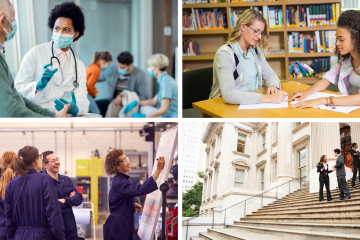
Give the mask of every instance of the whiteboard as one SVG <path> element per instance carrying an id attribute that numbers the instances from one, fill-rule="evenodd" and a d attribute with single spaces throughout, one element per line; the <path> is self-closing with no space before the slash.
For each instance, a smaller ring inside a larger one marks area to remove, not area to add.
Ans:
<path id="1" fill-rule="evenodd" d="M 143 212 L 139 224 L 138 236 L 143 240 L 153 239 L 159 215 L 162 204 L 162 194 L 159 189 L 147 195 L 146 198 Z M 156 155 L 156 159 L 163 156 L 165 160 L 165 165 L 163 170 L 160 174 L 158 179 L 156 183 L 158 187 L 168 179 L 169 174 L 175 151 L 177 147 L 178 141 L 178 128 L 174 127 L 162 133 L 159 143 Z M 152 174 L 156 171 L 157 161 L 155 160 Z"/>

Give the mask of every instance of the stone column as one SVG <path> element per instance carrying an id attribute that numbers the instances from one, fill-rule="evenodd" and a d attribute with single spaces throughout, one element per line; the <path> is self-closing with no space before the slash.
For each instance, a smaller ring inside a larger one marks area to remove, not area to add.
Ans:
<path id="1" fill-rule="evenodd" d="M 335 148 L 341 149 L 340 140 L 340 131 L 338 122 L 313 122 L 311 129 L 311 135 L 312 157 L 312 168 L 316 167 L 316 166 L 320 159 L 321 155 L 326 155 L 328 160 L 328 161 L 332 161 L 336 160 L 334 153 Z"/>
<path id="2" fill-rule="evenodd" d="M 208 187 L 207 185 L 208 189 L 207 194 L 207 199 L 211 198 L 211 194 L 212 182 L 212 175 L 209 174 L 208 181 Z"/>
<path id="3" fill-rule="evenodd" d="M 202 198 L 203 201 L 206 201 L 206 199 L 207 185 L 208 179 L 204 179 L 203 189 Z"/>
<path id="4" fill-rule="evenodd" d="M 281 127 L 278 130 L 278 139 L 277 166 L 277 175 L 275 181 L 275 182 L 282 181 L 280 182 L 285 182 L 290 180 L 293 178 L 292 173 L 293 164 L 291 163 L 293 162 L 292 157 L 292 123 L 286 123 L 288 122 L 284 123 L 281 123 Z"/>
<path id="5" fill-rule="evenodd" d="M 352 123 L 347 123 L 350 125 L 351 135 L 351 139 L 352 143 L 357 143 L 360 147 L 360 124 L 359 122 L 356 122 Z M 358 149 L 359 151 L 359 148 Z"/>

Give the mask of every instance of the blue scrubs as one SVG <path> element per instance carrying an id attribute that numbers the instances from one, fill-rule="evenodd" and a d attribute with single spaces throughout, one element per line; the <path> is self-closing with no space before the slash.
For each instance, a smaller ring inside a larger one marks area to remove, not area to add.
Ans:
<path id="1" fill-rule="evenodd" d="M 59 202 L 62 214 L 64 224 L 65 232 L 65 240 L 78 240 L 77 229 L 75 218 L 72 209 L 73 206 L 79 206 L 83 201 L 83 196 L 78 191 L 74 185 L 69 177 L 59 174 L 58 175 L 58 180 L 52 179 L 54 183 L 55 187 L 56 195 L 58 199 L 66 199 L 65 204 Z M 75 191 L 75 196 L 69 198 L 71 191 Z"/>
<path id="2" fill-rule="evenodd" d="M 128 175 L 119 172 L 114 178 L 112 182 L 111 188 L 109 194 L 109 199 L 110 215 L 107 219 L 103 227 L 103 232 L 104 240 L 133 240 L 134 224 L 134 217 L 135 207 L 134 205 L 136 197 L 148 194 L 158 189 L 156 183 L 152 177 L 151 177 L 146 181 L 142 185 L 138 183 L 131 183 Z"/>
<path id="3" fill-rule="evenodd" d="M 19 176 L 8 183 L 5 193 L 5 207 L 6 223 L 8 239 L 15 240 L 65 240 L 63 219 L 53 180 L 49 175 L 40 173 L 33 169 L 29 169 L 26 176 Z"/>
<path id="4" fill-rule="evenodd" d="M 157 95 L 158 100 L 157 109 L 161 108 L 161 103 L 164 98 L 166 98 L 170 100 L 169 108 L 167 113 L 160 117 L 166 117 L 177 118 L 178 116 L 178 87 L 175 79 L 170 76 L 169 76 L 167 72 L 164 72 L 159 76 L 157 80 L 159 87 Z"/>

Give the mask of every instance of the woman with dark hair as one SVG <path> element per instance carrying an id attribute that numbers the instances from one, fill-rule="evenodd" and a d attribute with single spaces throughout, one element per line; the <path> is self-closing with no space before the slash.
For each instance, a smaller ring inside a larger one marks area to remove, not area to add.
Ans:
<path id="1" fill-rule="evenodd" d="M 133 240 L 134 226 L 134 211 L 138 213 L 142 212 L 142 206 L 136 203 L 135 202 L 135 197 L 143 196 L 157 190 L 158 189 L 156 181 L 164 167 L 165 161 L 163 157 L 160 157 L 157 162 L 157 169 L 151 177 L 142 184 L 131 182 L 128 173 L 131 170 L 129 158 L 125 155 L 123 151 L 118 149 L 115 149 L 108 153 L 105 160 L 105 172 L 110 175 L 115 175 L 113 179 L 109 195 L 109 201 L 110 215 L 107 219 L 105 225 L 104 223 L 103 232 L 104 240 L 116 240 L 120 239 L 125 240 Z"/>
<path id="2" fill-rule="evenodd" d="M 327 89 L 326 88 L 331 84 L 337 85 L 342 95 L 348 95 L 344 97 L 325 97 L 312 100 L 302 101 L 291 106 L 297 108 L 307 108 L 322 105 L 335 106 L 347 106 L 355 105 L 360 106 L 360 97 L 356 95 L 360 94 L 360 12 L 353 10 L 348 10 L 341 14 L 338 20 L 338 24 L 336 32 L 336 43 L 335 52 L 338 58 L 338 62 L 327 72 L 323 75 L 321 80 L 318 81 L 306 91 L 297 92 L 287 101 L 300 100 L 306 99 L 311 94 Z"/>
<path id="3" fill-rule="evenodd" d="M 38 172 L 42 167 L 42 161 L 37 148 L 30 146 L 26 146 L 18 151 L 18 156 L 15 161 L 15 170 L 19 176 L 8 183 L 5 193 L 5 209 L 7 233 L 8 239 L 46 240 L 65 240 L 63 220 L 54 184 L 52 178 L 47 174 L 42 174 Z"/>
<path id="4" fill-rule="evenodd" d="M 319 183 L 320 181 L 319 187 L 320 185 L 319 194 L 319 201 L 322 202 L 324 201 L 323 194 L 323 190 L 324 184 L 325 184 L 327 195 L 327 201 L 331 201 L 332 200 L 329 183 L 329 178 L 328 174 L 332 172 L 329 167 L 327 163 L 327 159 L 326 155 L 322 155 L 320 159 L 320 161 L 317 165 L 317 172 L 319 172 Z"/>
<path id="5" fill-rule="evenodd" d="M 15 80 L 15 86 L 18 92 L 28 99 L 43 107 L 53 111 L 60 111 L 66 103 L 71 105 L 67 113 L 75 116 L 87 113 L 89 108 L 89 101 L 87 97 L 86 72 L 84 63 L 74 55 L 70 45 L 84 35 L 85 29 L 85 18 L 81 8 L 73 2 L 65 2 L 55 6 L 51 11 L 48 20 L 48 26 L 53 34 L 50 42 L 47 42 L 34 47 L 25 55 Z"/>
<path id="6" fill-rule="evenodd" d="M 2 154 L 2 155 L 0 159 L 1 177 L 0 184 L 0 240 L 7 240 L 6 218 L 5 213 L 4 205 L 5 193 L 6 188 L 8 184 L 14 177 L 15 167 L 14 168 L 15 162 L 16 157 L 17 159 L 17 155 L 15 152 L 11 151 L 7 151 Z"/>
<path id="7" fill-rule="evenodd" d="M 356 188 L 355 183 L 358 170 L 359 167 L 359 183 L 360 181 L 360 161 L 359 157 L 360 153 L 359 151 L 357 151 L 358 146 L 357 143 L 352 143 L 351 145 L 350 154 L 352 155 L 353 161 L 353 170 L 352 187 L 355 188 Z"/>
<path id="8" fill-rule="evenodd" d="M 94 53 L 92 61 L 90 65 L 86 68 L 87 82 L 86 84 L 88 93 L 88 99 L 90 103 L 89 108 L 89 112 L 92 113 L 101 114 L 100 110 L 97 104 L 94 99 L 97 96 L 98 92 L 95 86 L 98 81 L 102 69 L 104 69 L 104 68 L 100 66 L 111 63 L 112 59 L 110 53 L 106 51 L 101 51 L 103 52 L 96 52 Z"/>

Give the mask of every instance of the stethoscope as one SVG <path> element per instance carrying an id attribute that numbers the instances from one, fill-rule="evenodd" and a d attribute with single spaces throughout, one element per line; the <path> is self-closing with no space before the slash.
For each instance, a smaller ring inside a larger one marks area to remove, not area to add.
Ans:
<path id="1" fill-rule="evenodd" d="M 76 78 L 73 82 L 73 84 L 75 88 L 79 87 L 79 84 L 77 80 L 77 64 L 75 55 L 71 47 L 70 48 L 70 49 L 73 55 L 75 63 L 75 70 Z M 54 56 L 54 52 L 53 48 L 54 46 L 54 42 L 52 42 L 52 57 L 50 58 L 51 68 L 53 63 L 52 61 L 54 57 L 58 62 L 60 67 L 60 62 L 58 58 Z"/>

